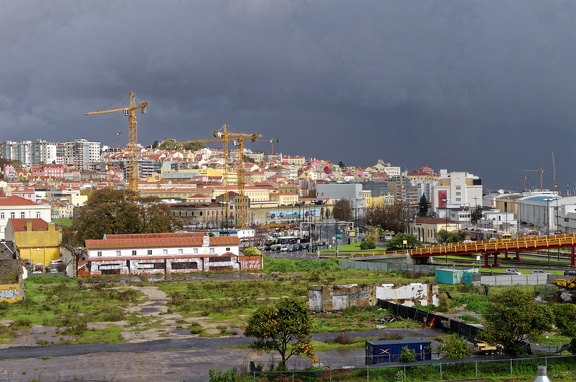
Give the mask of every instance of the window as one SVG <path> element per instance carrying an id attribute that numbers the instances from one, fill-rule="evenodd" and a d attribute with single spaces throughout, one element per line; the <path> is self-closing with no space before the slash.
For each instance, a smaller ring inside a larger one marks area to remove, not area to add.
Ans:
<path id="1" fill-rule="evenodd" d="M 98 257 L 102 257 L 102 251 L 97 251 L 97 255 Z"/>
<path id="2" fill-rule="evenodd" d="M 166 255 L 168 254 L 168 250 L 167 249 L 163 249 L 163 254 Z"/>
<path id="3" fill-rule="evenodd" d="M 3 212 L 1 213 L 0 214 L 0 220 L 4 220 L 5 218 L 5 213 Z"/>
<path id="4" fill-rule="evenodd" d="M 198 252 L 198 248 L 194 248 L 193 251 L 194 254 L 197 254 Z"/>
<path id="5" fill-rule="evenodd" d="M 178 254 L 182 255 L 183 253 L 183 249 L 178 249 Z"/>
<path id="6" fill-rule="evenodd" d="M 230 251 L 230 247 L 228 247 L 227 246 L 226 251 Z"/>
<path id="7" fill-rule="evenodd" d="M 132 250 L 132 256 L 136 256 L 137 255 L 137 251 L 136 250 Z"/>
<path id="8" fill-rule="evenodd" d="M 15 212 L 11 212 L 10 214 L 10 218 L 13 219 L 15 218 Z"/>
<path id="9" fill-rule="evenodd" d="M 121 256 L 121 251 L 119 250 L 116 251 L 116 256 Z"/>
<path id="10" fill-rule="evenodd" d="M 147 253 L 148 255 L 152 255 L 152 250 L 148 250 Z"/>
<path id="11" fill-rule="evenodd" d="M 209 251 L 209 253 L 215 253 L 215 249 L 214 248 L 210 248 Z"/>
<path id="12" fill-rule="evenodd" d="M 20 214 L 20 218 L 25 218 L 25 212 L 21 212 Z"/>
<path id="13" fill-rule="evenodd" d="M 41 218 L 41 213 L 40 212 L 36 212 L 36 218 Z"/>

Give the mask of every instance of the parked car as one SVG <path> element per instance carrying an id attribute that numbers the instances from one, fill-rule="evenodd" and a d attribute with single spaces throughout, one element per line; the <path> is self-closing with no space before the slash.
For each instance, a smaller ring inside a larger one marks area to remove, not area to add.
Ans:
<path id="1" fill-rule="evenodd" d="M 505 273 L 507 275 L 521 275 L 523 274 L 515 269 L 507 269 Z"/>
<path id="2" fill-rule="evenodd" d="M 532 270 L 531 273 L 531 275 L 548 275 L 548 273 L 543 270 Z"/>
<path id="3" fill-rule="evenodd" d="M 566 270 L 565 272 L 564 270 L 564 275 L 567 276 L 576 276 L 576 270 Z"/>
<path id="4" fill-rule="evenodd" d="M 282 245 L 280 249 L 280 252 L 288 252 L 289 249 L 287 245 Z"/>

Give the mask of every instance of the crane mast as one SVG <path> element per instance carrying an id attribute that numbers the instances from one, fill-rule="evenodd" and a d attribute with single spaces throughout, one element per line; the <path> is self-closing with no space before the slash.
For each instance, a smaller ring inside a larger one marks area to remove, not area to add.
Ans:
<path id="1" fill-rule="evenodd" d="M 540 179 L 540 190 L 543 190 L 543 175 L 544 171 L 542 167 L 538 170 L 523 170 L 521 171 L 528 172 L 539 172 L 540 174 L 539 181 Z"/>
<path id="2" fill-rule="evenodd" d="M 230 198 L 229 191 L 228 166 L 230 155 L 228 148 L 231 141 L 239 150 L 238 157 L 237 180 L 239 197 L 236 207 L 236 225 L 243 229 L 246 226 L 249 207 L 249 203 L 248 199 L 245 195 L 244 151 L 244 141 L 247 140 L 254 142 L 262 135 L 258 133 L 250 134 L 230 132 L 225 124 L 218 130 L 213 132 L 213 138 L 201 139 L 195 141 L 206 143 L 207 142 L 221 142 L 223 146 L 223 179 L 222 181 L 224 190 L 223 199 L 223 203 L 226 210 L 224 219 L 228 223 L 229 215 L 229 208 Z"/>
<path id="3" fill-rule="evenodd" d="M 553 190 L 557 195 L 558 193 L 558 186 L 557 182 L 556 173 L 555 158 L 553 150 L 552 153 L 552 157 L 553 175 Z"/>
<path id="4" fill-rule="evenodd" d="M 265 142 L 270 143 L 271 146 L 271 150 L 270 154 L 273 155 L 274 155 L 274 143 L 279 143 L 279 139 L 276 139 L 272 138 L 274 139 L 258 140 L 255 142 Z"/>
<path id="5" fill-rule="evenodd" d="M 130 190 L 136 192 L 138 191 L 138 182 L 139 178 L 138 173 L 138 130 L 135 110 L 140 110 L 142 115 L 146 112 L 147 102 L 142 100 L 137 99 L 133 91 L 130 91 L 129 98 L 129 106 L 126 107 L 95 111 L 85 113 L 85 115 L 95 115 L 122 112 L 128 117 L 128 145 L 127 147 L 129 159 L 129 172 L 128 177 Z"/>

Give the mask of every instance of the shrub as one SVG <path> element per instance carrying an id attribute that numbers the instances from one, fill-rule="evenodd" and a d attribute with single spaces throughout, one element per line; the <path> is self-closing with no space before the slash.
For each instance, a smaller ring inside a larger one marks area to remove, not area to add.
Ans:
<path id="1" fill-rule="evenodd" d="M 364 240 L 360 245 L 360 249 L 364 250 L 375 249 L 376 247 L 376 243 L 372 240 Z"/>
<path id="2" fill-rule="evenodd" d="M 342 344 L 353 344 L 354 342 L 354 338 L 350 336 L 343 332 L 341 332 L 334 340 L 335 343 Z"/>
<path id="3" fill-rule="evenodd" d="M 404 346 L 401 351 L 401 353 L 399 357 L 399 362 L 410 363 L 415 362 L 416 358 L 415 351 L 408 348 L 408 346 Z"/>

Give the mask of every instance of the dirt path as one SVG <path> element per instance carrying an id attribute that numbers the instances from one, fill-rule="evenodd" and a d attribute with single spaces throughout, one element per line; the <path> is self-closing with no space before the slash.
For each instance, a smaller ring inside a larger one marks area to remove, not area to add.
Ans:
<path id="1" fill-rule="evenodd" d="M 129 308 L 128 313 L 146 317 L 146 322 L 133 326 L 127 321 L 123 321 L 112 323 L 123 328 L 122 335 L 127 342 L 138 342 L 169 338 L 181 338 L 198 337 L 198 334 L 192 334 L 189 328 L 193 323 L 201 326 L 204 334 L 213 335 L 217 335 L 221 334 L 221 330 L 218 324 L 211 323 L 209 317 L 200 317 L 184 318 L 180 314 L 171 312 L 167 305 L 169 299 L 167 295 L 156 286 L 130 286 L 130 288 L 140 291 L 146 296 L 143 303 Z M 110 323 L 100 323 L 106 325 Z"/>

